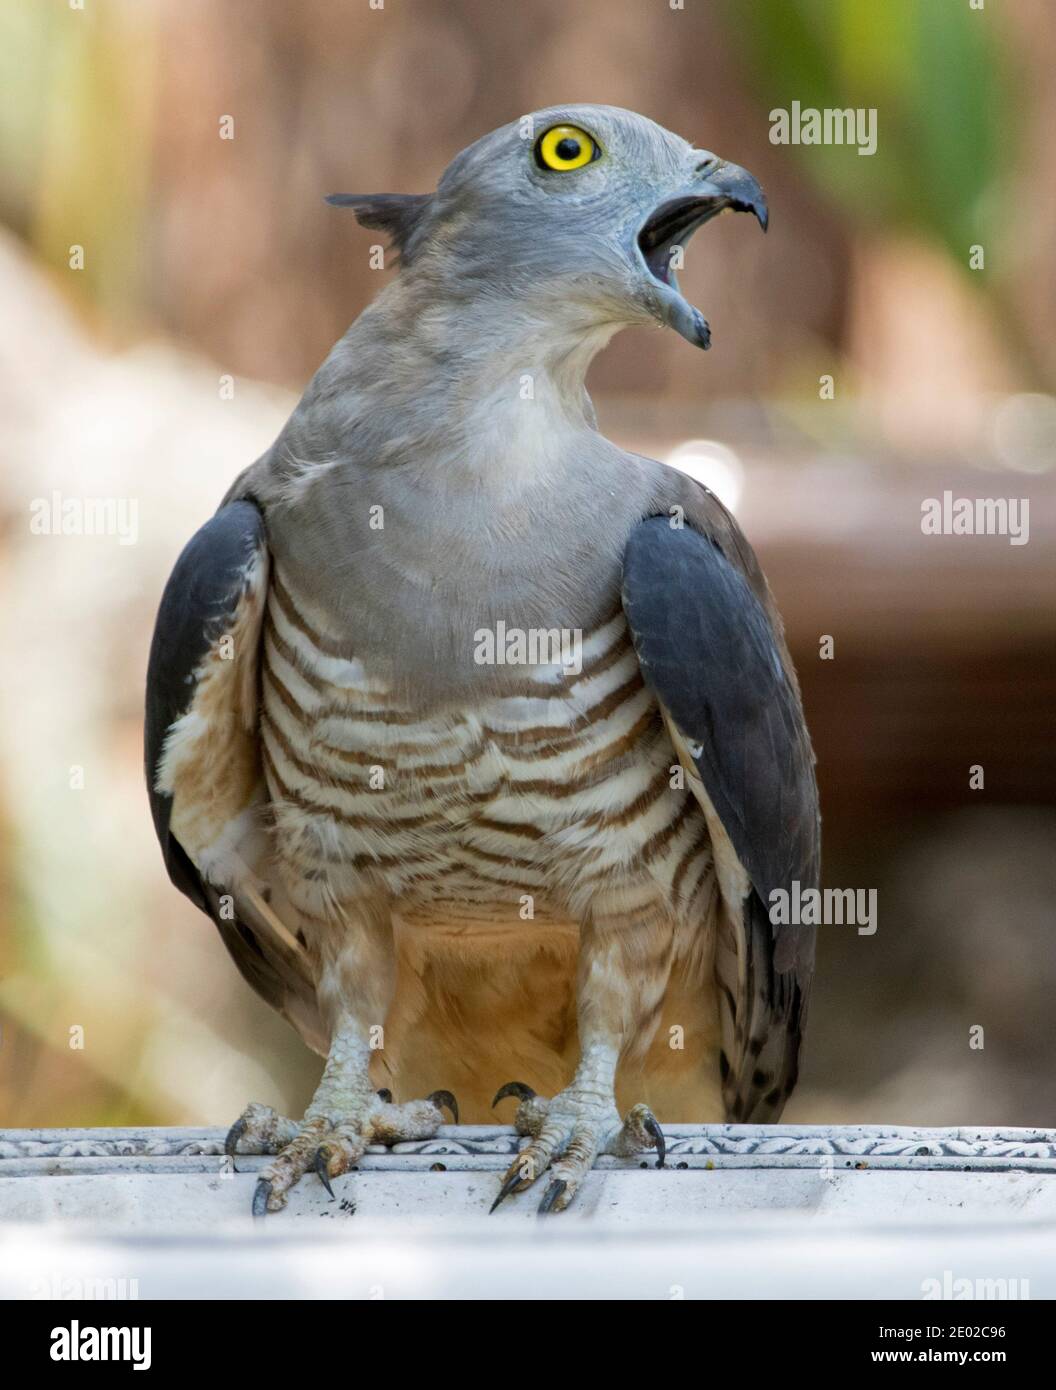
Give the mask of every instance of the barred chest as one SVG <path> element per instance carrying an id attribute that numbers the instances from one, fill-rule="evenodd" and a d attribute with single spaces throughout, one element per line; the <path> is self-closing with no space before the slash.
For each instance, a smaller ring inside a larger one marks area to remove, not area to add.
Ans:
<path id="1" fill-rule="evenodd" d="M 710 863 L 702 817 L 677 774 L 674 755 L 654 697 L 644 684 L 621 608 L 593 631 L 578 633 L 523 633 L 501 627 L 475 634 L 477 660 L 509 666 L 508 692 L 465 707 L 420 713 L 409 699 L 400 699 L 328 634 L 321 617 L 273 571 L 265 629 L 262 728 L 265 771 L 276 824 L 277 849 L 299 907 L 310 917 L 381 885 L 408 916 L 441 917 L 447 908 L 468 931 L 477 913 L 482 924 L 576 914 L 577 900 L 608 884 L 654 875 L 671 891 L 700 860 L 698 878 Z"/>

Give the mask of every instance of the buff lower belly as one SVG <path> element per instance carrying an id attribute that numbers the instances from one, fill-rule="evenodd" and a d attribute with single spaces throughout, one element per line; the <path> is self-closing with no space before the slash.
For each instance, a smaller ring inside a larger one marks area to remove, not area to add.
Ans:
<path id="1" fill-rule="evenodd" d="M 378 1087 L 389 1086 L 399 1100 L 445 1088 L 457 1094 L 463 1123 L 495 1123 L 491 1102 L 498 1088 L 510 1079 L 524 1082 L 543 1095 L 553 1095 L 571 1082 L 578 1058 L 575 989 L 579 929 L 571 922 L 528 923 L 521 933 L 505 925 L 492 931 L 451 920 L 425 928 L 400 924 L 397 929 L 398 965 L 396 997 L 385 1026 L 384 1047 L 375 1054 L 371 1073 Z M 662 1121 L 720 1122 L 724 1119 L 718 1071 L 719 1038 L 716 999 L 711 981 L 692 978 L 676 963 L 656 1032 L 642 1059 L 622 1063 L 617 1079 L 617 1102 L 622 1113 L 638 1102 L 646 1102 Z"/>

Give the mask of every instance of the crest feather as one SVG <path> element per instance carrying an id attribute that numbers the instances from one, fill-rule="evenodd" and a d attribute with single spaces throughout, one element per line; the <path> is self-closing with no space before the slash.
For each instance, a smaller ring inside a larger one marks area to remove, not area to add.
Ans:
<path id="1" fill-rule="evenodd" d="M 415 195 L 387 194 L 331 194 L 325 199 L 329 204 L 352 208 L 359 223 L 364 227 L 384 232 L 390 238 L 390 247 L 397 252 L 402 262 L 409 263 L 411 256 L 411 241 L 422 224 L 434 198 L 433 194 Z"/>

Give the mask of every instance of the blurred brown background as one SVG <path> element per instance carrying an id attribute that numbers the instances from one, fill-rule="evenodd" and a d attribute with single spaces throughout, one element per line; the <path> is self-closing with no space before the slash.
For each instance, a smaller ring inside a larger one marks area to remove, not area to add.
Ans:
<path id="1" fill-rule="evenodd" d="M 911 1123 L 1056 1124 L 1056 758 L 1056 482 L 1056 257 L 1056 18 L 1044 0 L 1009 0 L 974 11 L 967 0 L 686 0 L 682 10 L 662 0 L 384 0 L 84 0 L 0 0 L 0 593 L 0 1125 L 229 1122 L 250 1097 L 299 1110 L 319 1065 L 236 976 L 211 925 L 167 885 L 141 786 L 140 711 L 146 648 L 157 599 L 175 555 L 239 470 L 269 444 L 314 368 L 386 277 L 368 266 L 370 235 L 321 200 L 328 191 L 427 191 L 457 150 L 490 128 L 556 101 L 601 101 L 634 108 L 754 171 L 770 195 L 771 233 L 725 218 L 694 241 L 682 283 L 713 324 L 714 349 L 705 357 L 662 330 L 625 332 L 597 362 L 591 383 L 603 428 L 622 443 L 697 471 L 732 503 L 762 559 L 784 612 L 819 758 L 827 884 L 878 890 L 878 933 L 824 927 L 803 1084 L 787 1114 L 794 1119 Z M 878 150 L 771 144 L 770 111 L 803 106 L 876 108 Z M 953 496 L 1030 499 L 1030 538 L 921 535 L 921 502 Z M 134 501 L 137 537 L 33 534 L 33 501 L 60 496 Z"/>

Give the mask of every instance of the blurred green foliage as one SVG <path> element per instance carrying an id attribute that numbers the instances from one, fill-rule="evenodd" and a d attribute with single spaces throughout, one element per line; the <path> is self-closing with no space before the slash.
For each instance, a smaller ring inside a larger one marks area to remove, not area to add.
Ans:
<path id="1" fill-rule="evenodd" d="M 814 108 L 877 108 L 878 147 L 874 156 L 861 157 L 853 147 L 801 146 L 805 168 L 848 214 L 862 222 L 894 224 L 935 239 L 966 269 L 969 246 L 998 237 L 1000 200 L 992 195 L 1012 161 L 1017 139 L 1013 78 L 1005 49 L 995 36 L 995 6 L 977 11 L 965 0 L 751 0 L 727 0 L 730 30 L 746 50 L 760 100 L 773 109 L 789 109 L 794 100 Z"/>
<path id="2" fill-rule="evenodd" d="M 63 274 L 66 288 L 85 305 L 100 307 L 108 324 L 135 319 L 142 299 L 143 226 L 150 174 L 150 152 L 154 137 L 152 84 L 155 76 L 158 15 L 154 6 L 90 6 L 76 10 L 67 4 L 0 0 L 0 209 L 0 219 L 21 234 L 45 265 Z M 73 277 L 66 275 L 72 245 L 84 247 L 84 271 Z"/>

